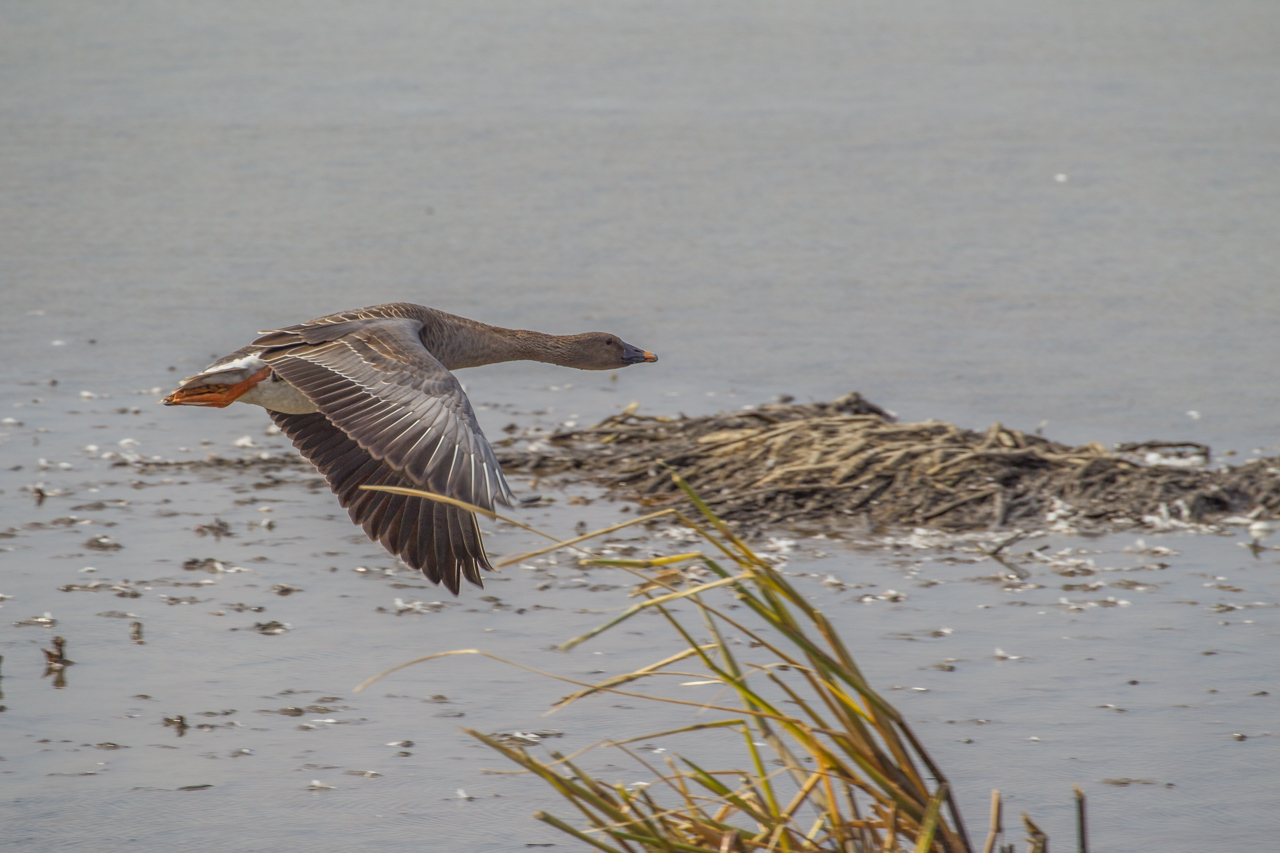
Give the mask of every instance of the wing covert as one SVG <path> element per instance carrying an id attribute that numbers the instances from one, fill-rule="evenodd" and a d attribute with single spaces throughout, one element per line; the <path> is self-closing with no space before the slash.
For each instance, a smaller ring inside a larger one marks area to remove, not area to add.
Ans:
<path id="1" fill-rule="evenodd" d="M 277 374 L 307 396 L 332 423 L 374 457 L 417 486 L 491 510 L 499 503 L 511 505 L 512 497 L 495 456 L 456 377 L 426 350 L 418 336 L 420 321 L 396 317 L 343 322 L 343 335 L 310 344 L 291 330 L 274 331 L 258 341 L 271 346 L 261 356 Z"/>
<path id="2" fill-rule="evenodd" d="M 272 418 L 302 454 L 320 470 L 354 522 L 362 526 L 366 534 L 434 582 L 441 583 L 457 596 L 462 578 L 482 587 L 481 570 L 491 570 L 475 515 L 460 508 L 438 502 L 358 488 L 363 485 L 415 486 L 412 482 L 372 456 L 319 412 L 299 415 L 271 412 Z"/>

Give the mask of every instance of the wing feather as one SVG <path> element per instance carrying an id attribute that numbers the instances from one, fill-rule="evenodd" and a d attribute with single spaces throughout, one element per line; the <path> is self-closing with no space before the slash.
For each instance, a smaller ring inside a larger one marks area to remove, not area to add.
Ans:
<path id="1" fill-rule="evenodd" d="M 294 415 L 271 412 L 272 418 L 305 457 L 319 469 L 352 518 L 368 535 L 435 583 L 441 583 L 456 595 L 462 578 L 482 587 L 481 570 L 492 570 L 480 537 L 474 515 L 454 506 L 382 492 L 361 490 L 360 485 L 387 485 L 413 488 L 419 485 L 372 456 L 321 413 Z M 461 530 L 465 534 L 455 540 L 453 530 Z"/>
<path id="2" fill-rule="evenodd" d="M 275 345 L 262 353 L 265 362 L 315 403 L 320 412 L 373 456 L 422 487 L 493 510 L 496 503 L 511 504 L 511 494 L 491 448 L 482 433 L 471 406 L 455 377 L 426 350 L 418 337 L 419 321 L 397 317 L 345 322 L 326 327 L 326 333 L 342 328 L 345 335 L 307 344 L 300 335 L 290 344 L 284 330 L 258 339 Z"/>

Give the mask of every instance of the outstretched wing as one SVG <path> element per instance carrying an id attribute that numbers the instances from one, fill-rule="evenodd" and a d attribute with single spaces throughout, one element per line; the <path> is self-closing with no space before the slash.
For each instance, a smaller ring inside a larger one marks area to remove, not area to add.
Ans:
<path id="1" fill-rule="evenodd" d="M 272 419 L 293 442 L 300 452 L 320 470 L 353 520 L 364 528 L 366 534 L 436 583 L 442 583 L 456 596 L 462 578 L 482 587 L 481 570 L 492 570 L 485 553 L 475 515 L 460 508 L 434 501 L 360 489 L 361 485 L 417 486 L 377 459 L 320 413 L 294 415 L 272 411 Z"/>
<path id="2" fill-rule="evenodd" d="M 377 317 L 322 324 L 306 324 L 268 333 L 255 341 L 264 362 L 314 403 L 319 412 L 299 415 L 271 412 L 274 421 L 325 477 L 353 519 L 369 536 L 456 595 L 462 578 L 481 586 L 481 570 L 491 570 L 474 513 L 433 501 L 359 489 L 360 485 L 388 485 L 424 489 L 492 510 L 496 503 L 510 504 L 513 497 L 458 380 L 426 350 L 417 334 L 422 324 L 413 318 Z"/>
<path id="3" fill-rule="evenodd" d="M 277 374 L 312 400 L 322 414 L 370 455 L 415 486 L 492 510 L 498 502 L 510 505 L 512 497 L 490 445 L 481 432 L 473 410 L 457 379 L 423 346 L 418 334 L 422 323 L 411 318 L 390 317 L 353 320 L 325 325 L 303 325 L 266 334 L 254 343 L 266 347 L 261 357 Z"/>

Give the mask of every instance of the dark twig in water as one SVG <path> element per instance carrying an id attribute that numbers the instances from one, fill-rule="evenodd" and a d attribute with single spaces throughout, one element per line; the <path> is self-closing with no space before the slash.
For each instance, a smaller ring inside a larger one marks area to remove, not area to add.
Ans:
<path id="1" fill-rule="evenodd" d="M 43 677 L 54 676 L 53 686 L 58 690 L 66 686 L 65 669 L 75 663 L 67 658 L 65 652 L 67 641 L 62 636 L 55 636 L 53 640 L 54 650 L 42 649 L 46 663 L 46 667 Z"/>
<path id="2" fill-rule="evenodd" d="M 1024 539 L 1028 534 L 1024 531 L 1019 531 L 1001 542 L 993 549 L 987 552 L 989 556 L 995 558 L 1006 548 Z"/>
<path id="3" fill-rule="evenodd" d="M 1073 788 L 1076 806 L 1078 848 L 1079 853 L 1088 853 L 1088 834 L 1086 804 L 1086 798 L 1084 793 L 1078 786 Z"/>
<path id="4" fill-rule="evenodd" d="M 1031 819 L 1025 812 L 1021 817 L 1028 834 L 1027 840 L 1029 844 L 1027 853 L 1048 853 L 1048 837 Z"/>
<path id="5" fill-rule="evenodd" d="M 60 636 L 55 636 L 53 639 L 54 650 L 41 649 L 45 657 L 48 670 L 46 675 L 58 669 L 74 664 L 74 661 L 69 660 L 65 655 L 65 651 L 67 643 L 66 639 Z"/>

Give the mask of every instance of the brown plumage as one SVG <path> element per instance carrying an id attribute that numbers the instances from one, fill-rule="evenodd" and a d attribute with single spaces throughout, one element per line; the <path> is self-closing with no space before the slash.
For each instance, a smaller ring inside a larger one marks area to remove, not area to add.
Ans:
<path id="1" fill-rule="evenodd" d="M 237 400 L 264 406 L 301 453 L 318 468 L 353 519 L 370 537 L 456 595 L 462 578 L 482 586 L 480 569 L 491 570 L 474 514 L 444 503 L 359 489 L 360 485 L 392 485 L 424 489 L 490 510 L 513 499 L 497 461 L 452 370 L 514 360 L 533 360 L 582 369 L 614 369 L 658 358 L 601 331 L 563 336 L 496 327 L 409 303 L 391 303 L 332 315 L 263 334 L 250 345 L 215 362 L 162 400 L 167 405 L 225 406 Z"/>

